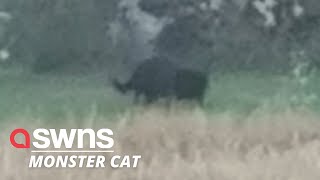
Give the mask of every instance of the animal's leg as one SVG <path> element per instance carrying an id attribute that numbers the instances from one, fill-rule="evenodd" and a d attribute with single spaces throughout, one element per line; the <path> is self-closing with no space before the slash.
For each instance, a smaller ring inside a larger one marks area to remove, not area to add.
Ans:
<path id="1" fill-rule="evenodd" d="M 155 99 L 155 97 L 150 95 L 146 95 L 145 98 L 146 103 L 149 104 L 153 103 Z"/>

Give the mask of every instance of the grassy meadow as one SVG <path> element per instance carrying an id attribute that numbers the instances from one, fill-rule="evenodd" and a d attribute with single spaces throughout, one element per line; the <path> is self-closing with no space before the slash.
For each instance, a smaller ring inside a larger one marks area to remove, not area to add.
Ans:
<path id="1" fill-rule="evenodd" d="M 318 180 L 320 176 L 320 115 L 320 75 L 316 72 L 306 75 L 296 74 L 280 75 L 264 74 L 256 72 L 241 72 L 225 74 L 217 74 L 212 76 L 203 107 L 184 102 L 172 102 L 169 107 L 160 103 L 153 105 L 134 105 L 130 94 L 123 96 L 111 88 L 106 76 L 102 74 L 90 75 L 61 75 L 57 74 L 35 75 L 23 69 L 0 69 L 0 173 L 3 179 L 7 180 L 76 179 L 80 180 L 91 179 L 147 179 L 178 179 L 261 180 Z M 27 165 L 31 152 L 12 149 L 8 137 L 11 130 L 19 127 L 31 129 L 42 127 L 49 128 L 94 128 L 109 127 L 115 131 L 115 151 L 119 154 L 141 154 L 143 158 L 137 169 L 121 169 L 115 170 L 111 168 L 101 169 L 29 169 Z"/>
<path id="2" fill-rule="evenodd" d="M 133 103 L 132 94 L 124 95 L 120 94 L 110 86 L 107 75 L 103 74 L 89 75 L 64 75 L 54 74 L 36 75 L 22 69 L 0 69 L 0 117 L 2 121 L 13 118 L 26 117 L 39 119 L 56 120 L 62 120 L 70 116 L 81 119 L 87 115 L 93 113 L 101 117 L 109 117 L 137 108 Z M 306 76 L 297 77 L 291 74 L 285 75 L 279 75 L 265 74 L 254 72 L 236 72 L 238 73 L 220 74 L 212 75 L 210 85 L 206 93 L 204 105 L 202 108 L 206 113 L 230 113 L 238 115 L 247 115 L 258 110 L 280 112 L 289 109 L 307 109 L 316 112 L 320 112 L 320 74 L 316 73 Z M 182 104 L 178 103 L 173 102 L 173 104 Z"/>

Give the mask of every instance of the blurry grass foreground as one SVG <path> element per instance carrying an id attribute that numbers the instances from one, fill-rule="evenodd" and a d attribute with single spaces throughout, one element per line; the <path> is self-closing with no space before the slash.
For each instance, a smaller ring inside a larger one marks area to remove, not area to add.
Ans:
<path id="1" fill-rule="evenodd" d="M 98 169 L 55 169 L 28 169 L 28 162 L 30 155 L 30 151 L 13 149 L 10 144 L 8 138 L 11 130 L 17 127 L 32 129 L 41 127 L 52 128 L 57 126 L 41 120 L 32 124 L 27 121 L 23 123 L 12 121 L 2 126 L 0 143 L 0 172 L 2 180 L 26 180 L 59 179 L 63 180 L 76 179 L 80 180 L 95 179 L 125 180 L 134 179 L 140 180 L 187 179 L 213 180 L 211 179 L 230 180 L 298 180 L 304 179 L 318 180 L 320 176 L 320 118 L 309 113 L 288 111 L 279 114 L 267 115 L 253 115 L 238 122 L 239 118 L 228 114 L 208 115 L 200 109 L 189 111 L 180 108 L 168 110 L 156 107 L 151 107 L 146 109 L 124 114 L 118 117 L 117 121 L 112 123 L 107 119 L 98 120 L 87 117 L 89 122 L 83 124 L 71 119 L 66 119 L 63 128 L 95 128 L 108 127 L 114 130 L 115 148 L 116 154 L 142 154 L 142 159 L 136 169 L 113 169 L 109 167 Z"/>

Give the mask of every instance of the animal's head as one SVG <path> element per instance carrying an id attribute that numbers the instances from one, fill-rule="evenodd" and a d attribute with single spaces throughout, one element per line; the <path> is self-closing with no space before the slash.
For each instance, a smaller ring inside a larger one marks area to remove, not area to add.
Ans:
<path id="1" fill-rule="evenodd" d="M 114 79 L 113 81 L 112 79 L 112 84 L 116 89 L 122 93 L 126 93 L 129 89 L 129 85 L 126 83 L 120 83 L 118 80 Z"/>

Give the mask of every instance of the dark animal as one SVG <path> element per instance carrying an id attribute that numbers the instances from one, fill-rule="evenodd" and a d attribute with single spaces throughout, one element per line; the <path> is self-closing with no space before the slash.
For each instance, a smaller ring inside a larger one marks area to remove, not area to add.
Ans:
<path id="1" fill-rule="evenodd" d="M 195 99 L 199 101 L 200 102 L 202 102 L 204 97 L 205 91 L 208 85 L 208 79 L 207 75 L 201 72 L 194 71 L 186 69 L 180 69 L 176 72 L 175 83 L 175 93 L 176 97 L 178 100 L 187 99 Z"/>
<path id="2" fill-rule="evenodd" d="M 134 91 L 136 97 L 143 95 L 145 96 L 147 102 L 151 102 L 163 97 L 169 97 L 174 95 L 174 79 L 176 71 L 176 67 L 168 61 L 164 59 L 154 58 L 147 60 L 140 65 L 139 65 L 128 82 L 123 84 L 115 80 L 113 84 L 120 92 L 124 93 L 131 90 Z"/>
<path id="3" fill-rule="evenodd" d="M 128 82 L 122 84 L 115 80 L 114 79 L 113 84 L 120 92 L 124 93 L 131 90 L 134 91 L 136 98 L 142 95 L 145 96 L 147 102 L 150 103 L 161 98 L 175 98 L 179 100 L 186 99 L 195 99 L 202 102 L 206 87 L 207 87 L 208 81 L 207 75 L 203 73 L 198 72 L 186 69 L 179 68 L 174 64 L 165 59 L 157 58 L 154 58 L 147 60 L 140 65 L 139 65 Z"/>

